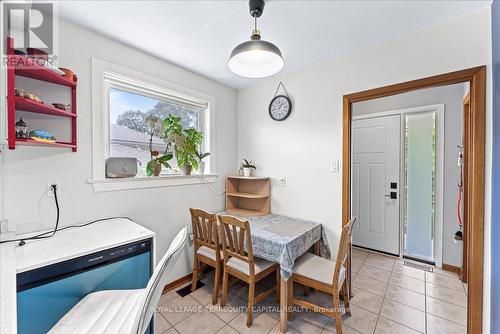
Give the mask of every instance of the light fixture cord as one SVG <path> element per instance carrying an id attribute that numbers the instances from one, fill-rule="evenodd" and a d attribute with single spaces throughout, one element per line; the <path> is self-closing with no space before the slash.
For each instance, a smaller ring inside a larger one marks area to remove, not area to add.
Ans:
<path id="1" fill-rule="evenodd" d="M 254 30 L 257 31 L 257 16 L 254 16 Z"/>

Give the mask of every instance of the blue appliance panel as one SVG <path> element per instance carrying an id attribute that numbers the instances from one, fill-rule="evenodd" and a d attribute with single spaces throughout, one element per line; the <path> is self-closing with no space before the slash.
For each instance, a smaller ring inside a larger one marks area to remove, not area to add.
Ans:
<path id="1" fill-rule="evenodd" d="M 145 288 L 151 275 L 151 254 L 150 241 L 131 244 L 85 256 L 80 258 L 56 264 L 36 270 L 19 274 L 17 280 L 18 289 L 17 298 L 17 325 L 19 334 L 29 334 L 46 333 L 75 305 L 88 294 L 97 291 L 105 290 L 134 289 Z"/>

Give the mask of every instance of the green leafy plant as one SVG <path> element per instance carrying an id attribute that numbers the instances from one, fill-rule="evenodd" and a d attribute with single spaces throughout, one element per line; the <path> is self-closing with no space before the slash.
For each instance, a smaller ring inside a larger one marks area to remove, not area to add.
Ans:
<path id="1" fill-rule="evenodd" d="M 252 162 L 246 159 L 243 159 L 243 162 L 241 164 L 241 168 L 249 168 L 256 169 L 256 166 L 252 164 Z"/>
<path id="2" fill-rule="evenodd" d="M 203 134 L 202 132 L 192 128 L 183 130 L 183 136 L 182 140 L 177 140 L 175 146 L 175 151 L 177 159 L 179 166 L 188 165 L 198 169 L 199 164 L 199 160 L 197 154 L 197 148 L 202 142 L 203 138 Z"/>
<path id="3" fill-rule="evenodd" d="M 202 153 L 197 151 L 196 153 L 196 157 L 197 156 L 199 161 L 201 162 L 202 160 L 210 155 L 210 153 L 206 152 L 207 153 Z"/>
<path id="4" fill-rule="evenodd" d="M 203 140 L 203 133 L 193 128 L 183 129 L 181 123 L 181 118 L 171 115 L 169 115 L 163 122 L 164 131 L 163 138 L 168 148 L 173 147 L 178 165 L 181 166 L 187 165 L 198 169 L 199 163 L 202 159 L 208 155 L 206 152 L 201 159 L 197 149 L 201 144 Z"/>
<path id="5" fill-rule="evenodd" d="M 168 168 L 172 168 L 168 162 L 173 158 L 173 154 L 168 152 L 169 146 L 168 144 L 163 154 L 161 156 L 159 151 L 153 149 L 153 136 L 158 136 L 159 137 L 163 135 L 164 129 L 163 122 L 159 117 L 153 116 L 149 116 L 145 119 L 145 123 L 148 127 L 150 132 L 149 147 L 151 160 L 147 164 L 146 169 L 146 173 L 149 178 L 152 175 L 159 175 L 161 171 L 162 166 Z"/>
<path id="6" fill-rule="evenodd" d="M 181 122 L 181 118 L 169 114 L 169 116 L 163 120 L 163 124 L 164 132 L 162 136 L 167 146 L 167 149 L 176 144 L 177 141 L 182 141 L 183 133 Z"/>
<path id="7" fill-rule="evenodd" d="M 173 154 L 169 153 L 160 156 L 158 151 L 151 151 L 151 159 L 148 163 L 146 168 L 146 172 L 148 177 L 154 174 L 158 176 L 162 165 L 166 167 L 167 168 L 171 168 L 170 164 L 167 162 L 173 158 Z"/>

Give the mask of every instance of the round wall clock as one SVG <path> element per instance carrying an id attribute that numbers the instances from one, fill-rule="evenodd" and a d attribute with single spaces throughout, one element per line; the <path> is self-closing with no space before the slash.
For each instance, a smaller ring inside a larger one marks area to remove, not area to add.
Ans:
<path id="1" fill-rule="evenodd" d="M 271 100 L 269 107 L 269 114 L 272 119 L 278 121 L 282 121 L 286 119 L 291 113 L 292 105 L 290 100 L 288 96 L 282 95 L 277 95 Z"/>

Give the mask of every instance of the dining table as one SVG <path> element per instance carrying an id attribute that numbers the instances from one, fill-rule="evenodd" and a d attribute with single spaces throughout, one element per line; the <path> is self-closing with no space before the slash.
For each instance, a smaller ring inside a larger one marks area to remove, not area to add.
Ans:
<path id="1" fill-rule="evenodd" d="M 280 288 L 280 333 L 286 333 L 287 329 L 287 309 L 291 306 L 288 302 L 288 280 L 293 273 L 293 267 L 296 259 L 311 249 L 317 255 L 330 259 L 330 251 L 324 229 L 321 223 L 309 220 L 301 219 L 275 214 L 268 214 L 260 216 L 249 216 L 227 212 L 220 213 L 221 214 L 227 214 L 249 221 L 252 239 L 253 255 L 260 258 L 279 264 L 281 277 Z"/>

